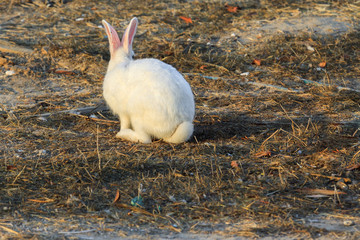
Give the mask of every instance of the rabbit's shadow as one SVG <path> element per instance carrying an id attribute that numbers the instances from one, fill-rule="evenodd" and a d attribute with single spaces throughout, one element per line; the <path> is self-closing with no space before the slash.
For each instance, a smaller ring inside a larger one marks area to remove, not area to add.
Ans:
<path id="1" fill-rule="evenodd" d="M 251 121 L 250 119 L 243 115 L 234 115 L 230 119 L 227 115 L 226 119 L 221 117 L 217 119 L 211 119 L 211 121 L 202 117 L 198 119 L 196 119 L 194 129 L 193 138 L 190 140 L 191 142 L 196 141 L 200 142 L 212 140 L 229 139 L 235 137 L 243 137 L 252 132 L 254 133 L 262 130 L 264 128 L 259 128 L 259 126 L 255 127 L 254 128 L 253 124 L 249 125 Z"/>
<path id="2" fill-rule="evenodd" d="M 330 123 L 334 124 L 334 121 L 324 116 L 319 116 L 309 119 L 309 117 L 300 117 L 291 119 L 280 119 L 270 120 L 254 118 L 246 114 L 237 113 L 233 113 L 227 114 L 223 117 L 219 117 L 216 121 L 209 121 L 209 117 L 200 117 L 196 119 L 195 123 L 193 136 L 190 142 L 201 142 L 215 140 L 227 140 L 235 138 L 241 138 L 253 135 L 263 134 L 263 133 L 268 131 L 282 129 L 286 131 L 292 132 L 294 122 L 302 126 L 308 126 L 309 121 L 318 122 L 319 126 L 325 127 Z M 343 123 L 338 123 L 343 126 L 342 128 L 344 133 L 352 134 L 360 126 L 359 122 L 353 121 L 355 122 Z"/>
<path id="3" fill-rule="evenodd" d="M 194 142 L 200 142 L 214 140 L 225 140 L 235 138 L 242 138 L 247 136 L 260 134 L 271 129 L 277 129 L 281 128 L 286 129 L 291 129 L 291 121 L 286 119 L 282 120 L 270 121 L 260 120 L 244 114 L 233 112 L 234 113 L 229 113 L 225 116 L 221 116 L 217 119 L 211 119 L 211 121 L 205 117 L 198 118 L 195 122 L 193 138 L 189 141 Z M 297 119 L 301 122 L 306 122 L 306 119 Z"/>

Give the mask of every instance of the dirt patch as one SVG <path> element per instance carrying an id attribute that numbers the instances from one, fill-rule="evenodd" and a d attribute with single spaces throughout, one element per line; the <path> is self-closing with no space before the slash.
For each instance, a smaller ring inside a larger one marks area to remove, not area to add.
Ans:
<path id="1" fill-rule="evenodd" d="M 275 239 L 311 238 L 324 239 L 357 239 L 360 220 L 359 161 L 360 112 L 359 1 L 230 1 L 226 4 L 222 1 L 123 1 L 119 3 L 104 1 L 58 1 L 48 7 L 41 1 L 8 1 L 0 2 L 0 184 L 0 232 L 3 239 L 128 239 L 204 239 L 245 239 L 252 238 Z M 171 145 L 158 141 L 148 145 L 131 143 L 114 139 L 119 127 L 118 119 L 107 110 L 102 97 L 102 82 L 109 58 L 107 37 L 100 25 L 102 19 L 106 19 L 121 32 L 133 16 L 138 16 L 140 23 L 134 46 L 136 58 L 154 57 L 171 64 L 182 72 L 194 91 L 196 103 L 195 135 L 187 144 Z M 190 18 L 192 23 L 183 20 Z"/>

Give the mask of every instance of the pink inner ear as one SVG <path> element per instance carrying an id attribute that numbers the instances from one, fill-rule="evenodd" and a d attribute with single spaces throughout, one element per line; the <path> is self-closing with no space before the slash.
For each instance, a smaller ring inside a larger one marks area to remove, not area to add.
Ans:
<path id="1" fill-rule="evenodd" d="M 111 56 L 114 55 L 115 51 L 121 46 L 121 43 L 117 33 L 115 29 L 109 24 L 105 21 L 103 23 L 105 27 L 107 35 L 108 35 L 110 48 L 110 52 Z"/>
<path id="2" fill-rule="evenodd" d="M 125 31 L 121 42 L 123 47 L 124 47 L 125 51 L 130 55 L 132 54 L 132 45 L 135 33 L 136 33 L 137 25 L 138 23 L 137 18 L 133 18 L 130 23 L 128 27 L 127 27 Z"/>
<path id="3" fill-rule="evenodd" d="M 129 45 L 133 45 L 132 44 L 134 38 L 135 32 L 136 34 L 137 25 L 137 21 L 132 21 L 129 33 L 129 40 L 128 38 L 129 42 Z"/>
<path id="4" fill-rule="evenodd" d="M 121 43 L 118 35 L 115 29 L 111 26 L 110 25 L 111 37 L 111 43 L 113 47 L 113 49 L 114 51 L 120 47 L 121 45 Z"/>

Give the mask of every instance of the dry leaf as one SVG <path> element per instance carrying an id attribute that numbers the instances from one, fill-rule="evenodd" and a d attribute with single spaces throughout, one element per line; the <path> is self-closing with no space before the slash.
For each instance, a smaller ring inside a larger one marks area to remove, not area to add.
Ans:
<path id="1" fill-rule="evenodd" d="M 259 59 L 254 59 L 252 63 L 258 66 L 262 65 L 261 64 L 261 60 Z"/>
<path id="2" fill-rule="evenodd" d="M 322 68 L 326 67 L 326 61 L 322 61 L 324 62 L 320 62 L 318 66 Z"/>
<path id="3" fill-rule="evenodd" d="M 269 156 L 267 157 L 271 156 L 271 151 L 263 151 L 259 152 L 255 154 L 255 157 L 259 158 L 267 156 Z"/>
<path id="4" fill-rule="evenodd" d="M 8 165 L 7 167 L 6 165 L 6 168 L 8 171 L 17 169 L 17 167 L 12 165 Z"/>
<path id="5" fill-rule="evenodd" d="M 227 11 L 232 13 L 236 13 L 238 9 L 238 7 L 232 6 L 227 5 L 226 8 Z"/>
<path id="6" fill-rule="evenodd" d="M 235 168 L 236 169 L 240 168 L 239 167 L 238 163 L 236 162 L 238 161 L 231 161 L 231 167 Z"/>
<path id="7" fill-rule="evenodd" d="M 199 67 L 201 68 L 199 69 L 204 70 L 207 66 L 206 65 L 203 65 Z"/>
<path id="8" fill-rule="evenodd" d="M 185 176 L 179 173 L 174 173 L 174 176 L 177 177 L 183 177 Z"/>
<path id="9" fill-rule="evenodd" d="M 184 20 L 185 22 L 189 24 L 192 23 L 192 19 L 184 16 L 180 16 L 180 19 Z"/>
<path id="10" fill-rule="evenodd" d="M 61 69 L 57 69 L 53 71 L 55 72 L 54 73 L 58 74 L 73 75 L 76 73 L 72 72 L 74 71 Z"/>
<path id="11" fill-rule="evenodd" d="M 118 189 L 117 189 L 115 197 L 113 201 L 113 203 L 116 203 L 120 198 L 120 193 Z"/>
<path id="12" fill-rule="evenodd" d="M 9 61 L 5 58 L 0 57 L 0 66 L 6 65 L 8 62 Z"/>
<path id="13" fill-rule="evenodd" d="M 328 195 L 343 194 L 347 194 L 344 192 L 332 190 L 322 189 L 310 189 L 306 188 L 304 189 L 298 189 L 297 191 L 305 194 L 320 195 L 325 195 L 330 196 Z"/>

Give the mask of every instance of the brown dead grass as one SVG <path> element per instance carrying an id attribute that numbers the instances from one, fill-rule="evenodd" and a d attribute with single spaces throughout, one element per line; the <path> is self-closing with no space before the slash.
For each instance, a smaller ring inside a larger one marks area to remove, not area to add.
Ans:
<path id="1" fill-rule="evenodd" d="M 257 9 L 245 4 L 237 13 L 228 13 L 221 3 L 192 2 L 123 1 L 119 4 L 111 4 L 106 1 L 73 1 L 51 8 L 29 4 L 24 1 L 3 1 L 0 5 L 0 13 L 6 13 L 3 38 L 22 46 L 35 49 L 35 53 L 31 55 L 0 53 L 4 60 L 1 70 L 15 69 L 17 75 L 0 83 L 5 94 L 14 92 L 11 88 L 25 89 L 16 106 L 2 105 L 0 123 L 1 146 L 0 193 L 0 231 L 8 238 L 54 239 L 90 233 L 100 236 L 154 236 L 175 233 L 209 233 L 227 236 L 257 237 L 288 234 L 315 237 L 319 234 L 356 238 L 359 234 L 344 227 L 344 231 L 334 232 L 304 224 L 309 216 L 320 214 L 343 216 L 359 224 L 359 168 L 347 170 L 350 166 L 359 164 L 359 111 L 360 99 L 358 83 L 360 72 L 359 31 L 334 36 L 324 36 L 313 33 L 287 34 L 261 37 L 246 45 L 240 44 L 237 38 L 219 39 L 230 29 L 232 20 L 244 21 L 244 31 L 248 31 L 246 23 L 261 19 L 284 18 L 313 9 L 312 14 L 338 13 L 342 16 L 352 16 L 354 23 L 360 18 L 354 1 L 330 1 L 325 4 L 315 1 L 266 1 Z M 101 85 L 109 56 L 104 32 L 96 26 L 105 18 L 122 30 L 132 15 L 137 15 L 141 22 L 135 42 L 137 58 L 155 57 L 173 65 L 184 73 L 192 87 L 196 98 L 195 136 L 186 144 L 172 145 L 157 141 L 149 145 L 129 143 L 113 138 L 120 127 L 116 117 L 102 107 Z M 131 199 L 140 195 L 144 200 L 144 208 L 130 207 Z M 314 196 L 314 189 L 330 190 L 331 195 Z M 37 87 L 46 89 L 39 95 L 26 90 Z M 193 24 L 184 23 L 178 16 L 192 17 Z M 118 190 L 120 195 L 118 202 L 112 203 Z M 318 68 L 318 63 L 327 62 L 326 68 Z M 94 108 L 94 112 L 82 111 L 83 107 Z M 262 60 L 260 66 L 253 64 L 254 59 Z M 316 51 L 308 51 L 308 44 Z M 83 22 L 74 20 L 83 16 Z"/>

